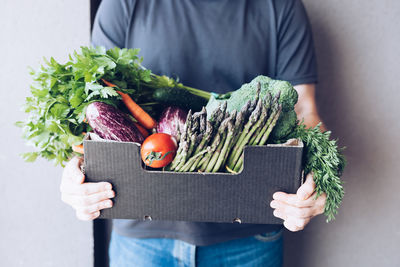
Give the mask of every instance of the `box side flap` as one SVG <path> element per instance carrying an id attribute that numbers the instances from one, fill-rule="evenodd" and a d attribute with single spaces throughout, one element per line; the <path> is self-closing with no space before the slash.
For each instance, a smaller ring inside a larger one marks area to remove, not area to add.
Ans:
<path id="1" fill-rule="evenodd" d="M 171 220 L 217 222 L 232 222 L 238 217 L 242 223 L 281 223 L 281 220 L 273 216 L 269 203 L 272 199 L 272 194 L 278 190 L 290 193 L 295 193 L 300 183 L 302 147 L 297 146 L 291 147 L 246 147 L 244 151 L 244 169 L 242 173 L 236 175 L 225 173 L 210 174 L 212 173 L 185 173 L 150 171 L 144 169 L 140 157 L 140 146 L 135 143 L 111 142 L 104 142 L 85 140 L 85 173 L 88 181 L 108 181 L 112 183 L 117 194 L 115 198 L 113 208 L 102 211 L 101 218 L 108 218 L 143 219 L 148 215 L 154 220 Z"/>

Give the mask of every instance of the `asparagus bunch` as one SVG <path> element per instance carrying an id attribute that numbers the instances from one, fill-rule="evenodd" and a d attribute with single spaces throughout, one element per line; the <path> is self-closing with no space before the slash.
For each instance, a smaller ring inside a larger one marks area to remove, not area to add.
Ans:
<path id="1" fill-rule="evenodd" d="M 177 155 L 171 164 L 167 168 L 167 170 L 182 172 L 192 171 L 211 172 L 216 172 L 225 168 L 231 172 L 240 172 L 243 168 L 243 150 L 246 145 L 263 145 L 267 142 L 268 138 L 280 115 L 282 107 L 278 102 L 280 95 L 279 93 L 273 97 L 268 93 L 264 99 L 259 98 L 260 88 L 260 84 L 258 84 L 258 91 L 255 99 L 246 103 L 239 112 L 235 110 L 231 112 L 227 111 L 227 103 L 225 102 L 212 112 L 211 119 L 207 122 L 207 112 L 204 107 L 200 112 L 193 113 L 189 111 L 184 128 L 180 134 L 179 145 Z"/>

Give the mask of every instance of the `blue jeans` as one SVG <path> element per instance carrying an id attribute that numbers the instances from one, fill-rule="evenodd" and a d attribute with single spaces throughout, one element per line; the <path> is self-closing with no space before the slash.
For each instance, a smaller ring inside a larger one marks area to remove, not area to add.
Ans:
<path id="1" fill-rule="evenodd" d="M 259 266 L 272 267 L 282 267 L 283 249 L 282 229 L 280 231 L 258 235 L 246 238 L 229 241 L 208 246 L 196 246 L 180 240 L 156 238 L 144 239 L 132 238 L 119 235 L 113 231 L 109 251 L 110 261 L 110 267 L 150 266 L 155 266 L 170 267 L 168 266 L 196 267 L 228 266 L 255 267 Z"/>

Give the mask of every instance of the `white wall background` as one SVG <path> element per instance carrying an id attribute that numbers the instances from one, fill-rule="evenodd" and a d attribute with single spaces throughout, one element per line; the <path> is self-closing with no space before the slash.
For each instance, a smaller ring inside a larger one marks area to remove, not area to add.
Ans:
<path id="1" fill-rule="evenodd" d="M 21 266 L 51 266 L 64 267 L 93 266 L 93 253 L 92 224 L 81 222 L 75 219 L 73 210 L 60 201 L 59 186 L 62 169 L 42 160 L 34 164 L 29 164 L 22 161 L 18 154 L 29 151 L 20 137 L 21 133 L 20 129 L 13 126 L 13 122 L 26 118 L 20 108 L 29 91 L 30 78 L 28 74 L 28 65 L 37 68 L 43 57 L 55 56 L 56 59 L 66 59 L 66 51 L 72 51 L 81 45 L 89 44 L 89 1 L 73 0 L 17 0 L 1 0 L 0 11 L 0 79 L 1 83 L 0 96 L 0 214 L 0 266 L 8 267 Z"/>
<path id="2" fill-rule="evenodd" d="M 400 266 L 400 198 L 398 192 L 400 185 L 400 149 L 398 140 L 400 131 L 399 108 L 400 94 L 398 78 L 400 74 L 400 0 L 342 0 L 330 1 L 304 0 L 312 23 L 319 62 L 320 82 L 317 95 L 322 116 L 328 126 L 340 140 L 341 144 L 346 145 L 349 164 L 344 176 L 346 193 L 344 201 L 336 221 L 326 225 L 322 216 L 316 219 L 301 233 L 286 233 L 285 267 L 305 267 Z M 92 224 L 77 221 L 72 210 L 61 202 L 58 189 L 62 169 L 40 159 L 36 164 L 26 164 L 20 158 L 18 154 L 27 150 L 20 137 L 20 130 L 12 124 L 24 117 L 19 107 L 28 93 L 30 80 L 26 66 L 37 67 L 43 56 L 55 56 L 58 60 L 66 57 L 65 53 L 89 42 L 89 1 L 69 0 L 59 1 L 45 0 L 2 0 L 0 11 L 0 80 L 2 85 L 0 91 L 0 201 L 0 266 L 93 266 L 92 249 Z"/>
<path id="3" fill-rule="evenodd" d="M 347 147 L 348 166 L 344 176 L 346 194 L 336 221 L 326 224 L 322 216 L 314 221 L 301 233 L 286 235 L 286 250 L 285 259 L 287 267 L 331 267 L 376 266 L 389 267 L 400 266 L 400 193 L 400 148 L 399 144 L 400 130 L 400 88 L 399 84 L 400 66 L 400 0 L 337 0 L 333 1 L 303 0 L 312 23 L 318 58 L 320 77 L 317 96 L 320 109 L 323 118 L 336 137 Z"/>

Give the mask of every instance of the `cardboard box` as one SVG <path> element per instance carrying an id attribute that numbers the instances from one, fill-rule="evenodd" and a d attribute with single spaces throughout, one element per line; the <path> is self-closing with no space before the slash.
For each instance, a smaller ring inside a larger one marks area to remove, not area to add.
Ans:
<path id="1" fill-rule="evenodd" d="M 273 216 L 273 211 L 269 205 L 274 192 L 281 191 L 292 193 L 296 192 L 302 181 L 301 179 L 303 143 L 291 146 L 273 145 L 245 147 L 244 154 L 244 169 L 240 174 L 218 173 L 183 173 L 146 170 L 140 156 L 140 145 L 135 143 L 94 140 L 89 138 L 84 143 L 84 168 L 87 182 L 107 181 L 112 183 L 116 194 L 113 208 L 102 210 L 100 218 L 117 218 L 124 219 L 215 222 L 226 222 L 279 224 L 283 221 Z"/>

